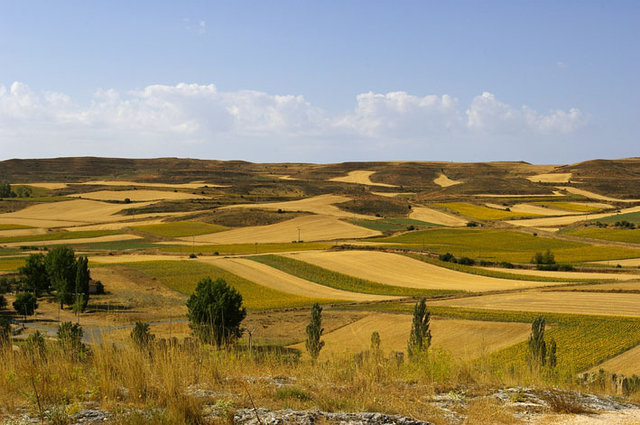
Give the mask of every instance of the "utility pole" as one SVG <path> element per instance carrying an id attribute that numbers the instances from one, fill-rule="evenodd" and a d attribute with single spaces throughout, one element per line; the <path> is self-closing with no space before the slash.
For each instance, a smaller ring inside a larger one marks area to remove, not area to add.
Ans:
<path id="1" fill-rule="evenodd" d="M 255 332 L 256 328 L 246 328 L 246 330 L 249 336 L 249 355 L 253 354 L 252 353 L 252 341 L 253 333 Z"/>
<path id="2" fill-rule="evenodd" d="M 300 236 L 300 229 L 301 231 L 300 227 L 297 227 L 298 235 L 298 242 L 299 244 L 301 239 Z"/>

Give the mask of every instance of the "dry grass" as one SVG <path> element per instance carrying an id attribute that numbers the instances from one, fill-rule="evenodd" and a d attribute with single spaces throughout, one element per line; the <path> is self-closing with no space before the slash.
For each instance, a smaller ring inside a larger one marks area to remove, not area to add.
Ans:
<path id="1" fill-rule="evenodd" d="M 397 186 L 388 184 L 380 183 L 371 182 L 370 177 L 377 172 L 373 171 L 357 170 L 349 172 L 346 176 L 341 177 L 337 177 L 329 179 L 329 181 L 352 183 L 366 185 L 370 186 L 393 187 Z"/>
<path id="2" fill-rule="evenodd" d="M 551 183 L 568 183 L 572 176 L 572 173 L 545 173 L 537 175 L 529 176 L 528 175 L 527 179 L 532 182 Z"/>
<path id="3" fill-rule="evenodd" d="M 334 252 L 304 252 L 287 255 L 290 257 L 341 273 L 359 278 L 396 286 L 426 289 L 462 290 L 475 292 L 535 287 L 558 284 L 553 282 L 545 282 L 503 279 L 465 273 L 441 267 L 396 254 L 373 251 L 336 251 Z"/>
<path id="4" fill-rule="evenodd" d="M 470 359 L 477 358 L 498 350 L 526 340 L 530 332 L 530 325 L 522 323 L 512 323 L 462 320 L 452 319 L 448 320 L 435 318 L 431 320 L 430 328 L 433 336 L 432 345 L 434 349 L 440 348 L 457 358 Z M 328 359 L 336 355 L 345 355 L 358 353 L 370 349 L 370 336 L 374 331 L 378 332 L 381 338 L 381 348 L 385 354 L 389 354 L 393 351 L 406 351 L 411 327 L 412 316 L 407 314 L 389 314 L 379 313 L 370 315 L 332 332 L 325 332 L 324 337 L 325 345 L 321 353 L 321 359 Z M 291 346 L 305 352 L 304 342 Z M 459 343 L 464 340 L 464 344 Z"/>
<path id="5" fill-rule="evenodd" d="M 250 204 L 240 204 L 224 207 L 221 209 L 233 209 L 237 208 L 254 209 L 279 210 L 296 212 L 303 211 L 321 215 L 331 216 L 345 218 L 364 218 L 371 219 L 376 217 L 359 214 L 350 213 L 334 205 L 350 201 L 351 198 L 339 195 L 321 195 L 309 198 L 299 200 L 291 201 L 268 203 Z"/>
<path id="6" fill-rule="evenodd" d="M 369 301 L 391 299 L 396 297 L 351 292 L 333 288 L 308 281 L 286 273 L 258 262 L 240 258 L 234 259 L 199 259 L 209 263 L 261 285 L 283 292 L 304 296 L 327 299 L 357 301 Z"/>
<path id="7" fill-rule="evenodd" d="M 550 291 L 529 291 L 525 292 L 490 295 L 437 301 L 432 301 L 431 305 L 442 305 L 472 308 L 498 310 L 583 314 L 636 317 L 640 317 L 640 294 L 597 293 Z"/>
<path id="8" fill-rule="evenodd" d="M 263 226 L 255 226 L 235 229 L 213 234 L 197 236 L 182 240 L 188 244 L 194 242 L 198 244 L 236 244 L 259 243 L 286 243 L 298 240 L 300 234 L 300 240 L 307 241 L 327 241 L 340 239 L 363 238 L 380 235 L 381 233 L 345 222 L 331 216 L 309 215 L 311 216 L 303 216 L 275 224 Z"/>
<path id="9" fill-rule="evenodd" d="M 165 183 L 152 183 L 129 181 L 123 181 L 119 180 L 115 181 L 109 181 L 100 180 L 96 181 L 89 181 L 82 183 L 76 183 L 79 184 L 93 185 L 114 186 L 125 186 L 161 188 L 190 189 L 196 189 L 206 187 L 225 187 L 227 186 L 208 183 L 202 181 L 198 181 L 190 183 L 177 184 Z"/>
<path id="10" fill-rule="evenodd" d="M 45 182 L 37 182 L 35 183 L 24 183 L 24 185 L 29 186 L 46 189 L 52 190 L 63 189 L 69 186 L 65 183 Z"/>
<path id="11" fill-rule="evenodd" d="M 411 212 L 408 218 L 441 225 L 454 227 L 465 226 L 467 222 L 465 219 L 430 208 L 424 207 L 413 207 Z"/>
<path id="12" fill-rule="evenodd" d="M 558 189 L 564 190 L 570 193 L 580 195 L 590 199 L 594 199 L 599 200 L 613 202 L 639 202 L 640 200 L 636 199 L 624 199 L 614 198 L 599 194 L 589 191 L 572 187 L 559 187 Z"/>
<path id="13" fill-rule="evenodd" d="M 118 191 L 104 190 L 102 191 L 98 191 L 83 193 L 78 193 L 68 196 L 101 201 L 123 201 L 127 198 L 134 202 L 143 201 L 176 200 L 207 198 L 206 196 L 180 192 L 152 190 L 126 190 Z"/>
<path id="14" fill-rule="evenodd" d="M 445 175 L 441 173 L 435 180 L 434 178 L 434 183 L 442 187 L 448 187 L 463 183 L 463 181 L 459 181 L 453 180 L 449 178 Z"/>

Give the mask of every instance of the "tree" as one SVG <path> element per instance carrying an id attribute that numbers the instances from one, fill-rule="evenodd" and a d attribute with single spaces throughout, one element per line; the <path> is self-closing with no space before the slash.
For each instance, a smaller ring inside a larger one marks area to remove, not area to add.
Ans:
<path id="1" fill-rule="evenodd" d="M 320 350 L 324 347 L 324 342 L 320 339 L 324 330 L 322 327 L 322 308 L 318 303 L 314 303 L 311 310 L 311 317 L 310 322 L 306 328 L 307 338 L 305 346 L 313 361 L 317 360 Z"/>
<path id="2" fill-rule="evenodd" d="M 430 313 L 427 311 L 425 298 L 421 298 L 419 302 L 417 302 L 414 308 L 412 327 L 408 344 L 408 351 L 409 357 L 413 357 L 419 354 L 427 351 L 431 343 L 430 318 Z"/>
<path id="3" fill-rule="evenodd" d="M 140 322 L 136 322 L 135 326 L 131 332 L 130 336 L 134 343 L 136 347 L 142 350 L 147 349 L 152 341 L 154 340 L 155 336 L 152 334 L 150 332 L 148 323 Z"/>
<path id="4" fill-rule="evenodd" d="M 77 259 L 76 266 L 75 291 L 74 294 L 75 301 L 73 305 L 73 310 L 76 312 L 83 312 L 87 306 L 89 298 L 89 289 L 90 273 L 88 267 L 88 258 L 82 256 Z"/>
<path id="5" fill-rule="evenodd" d="M 0 316 L 0 349 L 9 346 L 10 339 L 11 333 L 9 320 L 5 318 Z"/>
<path id="6" fill-rule="evenodd" d="M 14 309 L 20 314 L 24 316 L 26 322 L 26 317 L 34 314 L 35 310 L 38 308 L 37 299 L 35 295 L 31 293 L 27 292 L 18 293 L 15 300 L 12 304 Z"/>
<path id="7" fill-rule="evenodd" d="M 215 343 L 218 348 L 232 342 L 242 335 L 241 322 L 246 316 L 246 310 L 242 305 L 242 295 L 234 288 L 229 286 L 224 279 L 219 278 L 213 281 L 208 277 L 203 279 L 198 283 L 194 293 L 190 297 L 187 303 L 190 326 L 193 332 L 202 342 L 211 344 Z"/>
<path id="8" fill-rule="evenodd" d="M 527 360 L 531 369 L 540 370 L 538 369 L 546 364 L 546 344 L 544 340 L 545 324 L 545 320 L 543 316 L 537 316 L 532 323 L 532 331 L 528 341 L 528 345 L 529 351 Z"/>
<path id="9" fill-rule="evenodd" d="M 7 301 L 6 298 L 2 295 L 0 295 L 0 310 L 5 309 L 7 305 Z"/>
<path id="10" fill-rule="evenodd" d="M 9 183 L 3 182 L 5 183 L 0 183 L 0 198 L 8 198 L 15 197 L 16 195 L 12 190 L 11 186 Z"/>
<path id="11" fill-rule="evenodd" d="M 556 342 L 554 338 L 551 338 L 549 345 L 548 361 L 547 363 L 549 367 L 549 368 L 554 369 L 557 365 L 557 356 L 556 352 L 557 348 Z"/>
<path id="12" fill-rule="evenodd" d="M 58 246 L 51 250 L 45 257 L 45 266 L 51 282 L 51 286 L 56 290 L 56 298 L 62 309 L 65 305 L 72 305 L 75 301 L 74 297 L 76 278 L 76 263 L 74 251 L 66 246 Z"/>
<path id="13" fill-rule="evenodd" d="M 81 354 L 84 350 L 84 344 L 82 343 L 83 333 L 82 327 L 78 324 L 73 324 L 70 322 L 64 322 L 59 325 L 57 332 L 57 337 L 58 343 L 63 350 L 67 353 L 73 354 L 74 356 Z"/>
<path id="14" fill-rule="evenodd" d="M 32 292 L 38 297 L 50 290 L 51 283 L 47 271 L 45 263 L 45 256 L 40 253 L 38 254 L 32 254 L 27 258 L 24 266 L 19 269 L 19 271 L 22 276 L 22 286 L 24 290 Z"/>
<path id="15" fill-rule="evenodd" d="M 532 259 L 531 262 L 538 265 L 551 265 L 555 264 L 555 257 L 553 253 L 548 249 L 544 253 L 538 252 L 537 252 Z"/>

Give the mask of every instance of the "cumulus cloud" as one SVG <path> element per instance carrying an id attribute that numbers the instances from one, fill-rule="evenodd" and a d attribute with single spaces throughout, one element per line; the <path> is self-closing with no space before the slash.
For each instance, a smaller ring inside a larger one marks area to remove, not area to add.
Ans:
<path id="1" fill-rule="evenodd" d="M 498 100 L 493 94 L 485 92 L 474 98 L 465 109 L 456 98 L 446 95 L 416 96 L 405 92 L 363 93 L 357 96 L 352 110 L 341 114 L 333 114 L 308 102 L 302 95 L 276 95 L 254 90 L 222 91 L 212 84 L 151 85 L 142 89 L 122 92 L 112 89 L 96 91 L 89 103 L 80 104 L 64 93 L 47 92 L 35 93 L 27 84 L 15 82 L 8 87 L 0 85 L 0 146 L 4 157 L 16 156 L 23 157 L 62 155 L 158 156 L 171 155 L 258 160 L 339 160 L 373 158 L 386 159 L 397 158 L 398 147 L 409 148 L 414 155 L 440 155 L 471 147 L 484 140 L 506 140 L 551 139 L 579 131 L 586 123 L 585 115 L 577 108 L 540 113 L 527 106 L 514 107 Z"/>

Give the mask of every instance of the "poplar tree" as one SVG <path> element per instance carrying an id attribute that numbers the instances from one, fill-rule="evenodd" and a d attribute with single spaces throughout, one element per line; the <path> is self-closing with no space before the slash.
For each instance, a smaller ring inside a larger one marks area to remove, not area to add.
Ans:
<path id="1" fill-rule="evenodd" d="M 324 341 L 321 341 L 321 336 L 324 330 L 322 327 L 322 309 L 318 303 L 314 303 L 311 310 L 311 317 L 310 322 L 306 329 L 307 337 L 306 344 L 306 348 L 312 359 L 314 361 L 318 358 L 320 351 L 324 345 Z"/>
<path id="2" fill-rule="evenodd" d="M 417 302 L 414 308 L 412 327 L 408 344 L 408 351 L 409 357 L 413 357 L 422 352 L 426 352 L 431 343 L 430 318 L 430 313 L 427 311 L 425 298 L 421 298 L 419 302 Z"/>

